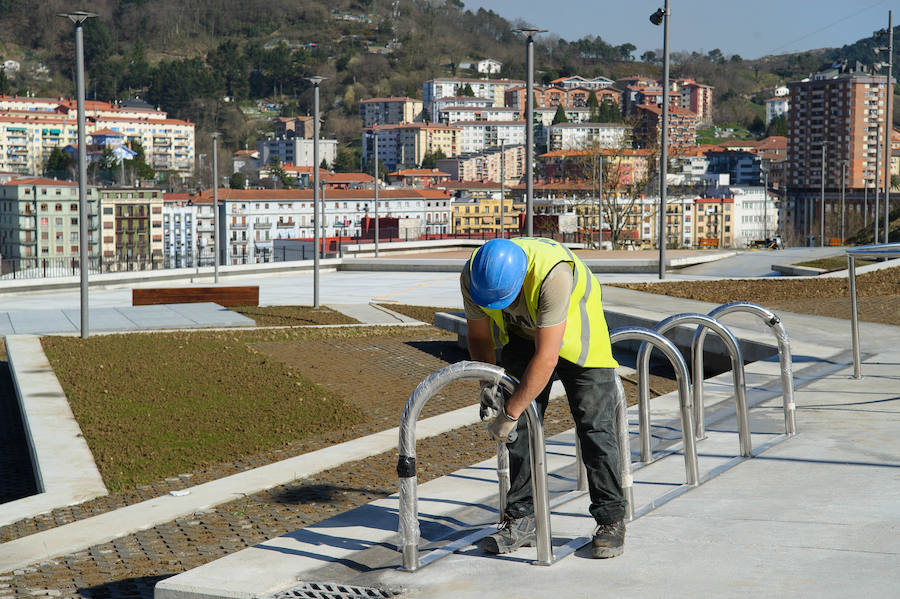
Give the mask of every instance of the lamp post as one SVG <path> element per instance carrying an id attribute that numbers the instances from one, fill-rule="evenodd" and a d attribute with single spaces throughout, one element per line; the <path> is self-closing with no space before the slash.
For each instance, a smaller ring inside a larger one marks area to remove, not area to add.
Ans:
<path id="1" fill-rule="evenodd" d="M 213 165 L 213 175 L 212 179 L 213 189 L 213 212 L 214 234 L 214 283 L 218 284 L 219 280 L 220 246 L 220 230 L 218 197 L 217 164 L 217 141 L 220 133 L 214 131 L 211 135 L 212 139 Z"/>
<path id="2" fill-rule="evenodd" d="M 671 14 L 669 4 L 669 0 L 665 0 L 664 8 L 660 8 L 649 17 L 651 22 L 658 27 L 661 23 L 663 27 L 663 70 L 661 136 L 660 171 L 660 198 L 658 222 L 659 250 L 659 260 L 658 273 L 659 279 L 665 279 L 665 261 L 666 239 L 665 234 L 667 182 L 667 154 L 668 132 L 668 117 L 669 109 L 668 105 L 669 71 L 669 19 Z"/>
<path id="3" fill-rule="evenodd" d="M 500 215 L 500 237 L 505 238 L 504 226 L 505 184 L 505 140 L 502 140 L 500 148 L 501 153 L 500 158 L 500 207 L 499 211 Z"/>
<path id="4" fill-rule="evenodd" d="M 83 24 L 87 18 L 97 17 L 96 13 L 80 11 L 57 13 L 57 16 L 68 18 L 75 26 L 76 66 L 77 107 L 78 169 L 79 193 L 79 241 L 81 337 L 86 339 L 89 335 L 88 304 L 88 229 L 87 224 L 88 218 L 87 191 L 86 187 L 87 177 L 86 167 L 85 102 Z"/>
<path id="5" fill-rule="evenodd" d="M 314 133 L 313 156 L 313 186 L 314 190 L 313 209 L 314 244 L 314 269 L 313 308 L 319 308 L 319 246 L 320 242 L 319 227 L 320 214 L 319 209 L 319 148 L 319 86 L 326 77 L 318 76 L 306 78 L 314 85 L 314 110 L 313 119 Z"/>
<path id="6" fill-rule="evenodd" d="M 840 204 L 841 202 L 840 211 L 841 209 L 840 220 L 840 232 L 841 244 L 843 245 L 845 237 L 845 191 L 847 160 L 842 160 L 841 164 L 842 168 L 841 193 Z"/>
<path id="7" fill-rule="evenodd" d="M 820 207 L 820 247 L 825 247 L 825 242 L 824 238 L 825 234 L 825 185 L 826 153 L 826 147 L 823 139 L 821 166 L 821 184 Z"/>
<path id="8" fill-rule="evenodd" d="M 881 145 L 880 141 L 876 141 L 875 181 L 874 184 L 875 193 L 874 204 L 874 226 L 873 243 L 879 243 L 879 230 L 880 224 L 879 220 L 880 206 L 880 190 L 879 181 L 880 157 Z M 876 140 L 880 140 L 881 126 L 877 125 Z"/>
<path id="9" fill-rule="evenodd" d="M 533 237 L 533 193 L 534 131 L 533 119 L 534 101 L 534 36 L 547 30 L 530 27 L 523 27 L 513 31 L 526 35 L 526 68 L 527 72 L 526 85 L 526 166 L 527 173 L 526 180 L 526 236 Z"/>
<path id="10" fill-rule="evenodd" d="M 878 66 L 887 66 L 885 86 L 885 102 L 886 100 L 884 127 L 884 165 L 883 169 L 885 202 L 884 209 L 884 231 L 883 238 L 885 243 L 889 242 L 891 160 L 892 148 L 891 142 L 892 124 L 892 111 L 893 95 L 892 74 L 893 40 L 892 10 L 889 10 L 888 28 L 875 32 L 875 37 L 879 38 L 888 35 L 888 46 L 884 48 L 875 48 L 876 53 L 883 50 L 887 50 L 887 62 Z"/>
<path id="11" fill-rule="evenodd" d="M 378 176 L 379 178 L 378 153 L 378 134 L 373 126 L 374 144 L 374 204 L 375 226 L 374 245 L 375 243 L 375 257 L 379 258 L 379 219 L 378 215 L 379 191 Z"/>
<path id="12" fill-rule="evenodd" d="M 768 168 L 762 169 L 764 177 L 764 186 L 763 209 L 763 240 L 768 240 L 767 213 L 768 187 Z"/>

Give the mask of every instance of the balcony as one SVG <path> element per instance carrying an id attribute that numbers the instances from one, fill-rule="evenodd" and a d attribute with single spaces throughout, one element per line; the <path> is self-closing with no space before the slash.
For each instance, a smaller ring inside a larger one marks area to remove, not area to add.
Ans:
<path id="1" fill-rule="evenodd" d="M 272 228 L 271 227 L 271 223 L 269 222 L 255 222 L 253 225 L 254 229 L 263 229 L 263 230 Z"/>
<path id="2" fill-rule="evenodd" d="M 245 223 L 231 223 L 230 227 L 235 230 L 246 230 L 249 226 Z"/>
<path id="3" fill-rule="evenodd" d="M 276 224 L 278 228 L 292 228 L 296 226 L 296 223 L 293 221 L 280 221 Z"/>

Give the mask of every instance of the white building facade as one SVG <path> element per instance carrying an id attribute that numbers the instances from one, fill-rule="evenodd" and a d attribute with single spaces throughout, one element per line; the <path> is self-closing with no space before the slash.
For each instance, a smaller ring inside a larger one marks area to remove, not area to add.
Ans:
<path id="1" fill-rule="evenodd" d="M 624 124 L 604 123 L 558 123 L 549 127 L 549 151 L 586 149 L 595 146 L 601 148 L 621 148 L 625 146 L 628 128 Z"/>

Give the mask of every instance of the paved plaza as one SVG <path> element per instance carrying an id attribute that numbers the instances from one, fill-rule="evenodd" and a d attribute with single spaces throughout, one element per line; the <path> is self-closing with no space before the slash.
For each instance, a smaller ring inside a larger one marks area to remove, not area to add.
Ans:
<path id="1" fill-rule="evenodd" d="M 609 561 L 590 560 L 582 550 L 550 567 L 532 566 L 533 548 L 508 556 L 490 558 L 471 545 L 415 573 L 399 571 L 396 496 L 373 500 L 356 491 L 335 502 L 346 510 L 306 528 L 298 505 L 286 504 L 267 524 L 233 499 L 237 494 L 280 489 L 301 475 L 315 483 L 318 472 L 364 456 L 377 456 L 396 445 L 396 430 L 361 439 L 350 446 L 250 470 L 244 476 L 192 486 L 190 479 L 176 481 L 159 496 L 100 516 L 86 517 L 0 545 L 0 597 L 50 596 L 141 597 L 175 598 L 275 596 L 296 586 L 298 579 L 404 592 L 411 597 L 594 597 L 606 592 L 625 597 L 786 595 L 810 597 L 891 596 L 900 585 L 896 564 L 900 553 L 900 446 L 895 433 L 900 425 L 900 328 L 862 322 L 863 379 L 852 378 L 849 321 L 788 313 L 781 314 L 794 348 L 798 433 L 629 524 L 625 556 Z M 462 307 L 455 272 L 331 272 L 321 273 L 321 302 L 371 324 L 412 323 L 371 303 Z M 423 538 L 432 546 L 461 529 L 489 525 L 496 519 L 496 481 L 493 461 L 467 465 L 457 472 L 419 486 Z M 78 333 L 78 289 L 64 291 L 0 294 L 0 325 L 31 321 L 41 326 L 34 333 Z M 748 385 L 758 404 L 750 413 L 756 448 L 783 431 L 776 360 L 748 364 Z M 678 312 L 708 312 L 715 305 L 604 287 L 604 308 L 615 315 L 656 321 Z M 91 289 L 92 331 L 145 329 L 130 305 L 130 287 Z M 254 278 L 263 305 L 311 304 L 312 273 L 282 274 Z M 699 443 L 702 471 L 709 472 L 738 454 L 734 417 L 716 407 L 707 441 Z M 677 453 L 635 472 L 638 508 L 683 482 L 682 457 Z M 758 259 L 778 254 L 759 252 L 674 272 L 669 278 L 704 279 L 725 276 L 761 276 Z M 591 532 L 583 496 L 553 509 L 554 550 L 570 539 Z M 563 494 L 574 485 L 573 436 L 565 432 L 549 442 L 553 493 Z M 216 306 L 176 307 L 166 319 L 149 313 L 146 321 L 167 329 L 185 326 L 241 326 L 249 323 L 216 323 Z M 418 423 L 422 436 L 443 434 L 477 425 L 477 410 L 470 406 Z M 726 321 L 740 338 L 772 343 L 770 332 L 755 318 L 737 315 Z M 65 567 L 83 562 L 106 573 L 110 584 L 84 589 Z M 130 578 L 128 563 L 162 563 L 168 571 L 185 571 L 174 577 Z M 654 424 L 677 430 L 671 396 L 654 408 Z M 654 280 L 654 276 L 600 274 L 600 282 Z M 47 587 L 22 587 L 17 581 L 46 571 Z M 296 532 L 265 534 L 280 527 L 278 517 L 296 523 Z M 727 375 L 706 384 L 726 398 Z M 316 502 L 314 487 L 305 486 L 301 502 Z M 384 486 L 395 489 L 397 481 L 387 468 Z M 52 576 L 70 577 L 56 588 Z M 12 327 L 1 334 L 25 332 Z"/>

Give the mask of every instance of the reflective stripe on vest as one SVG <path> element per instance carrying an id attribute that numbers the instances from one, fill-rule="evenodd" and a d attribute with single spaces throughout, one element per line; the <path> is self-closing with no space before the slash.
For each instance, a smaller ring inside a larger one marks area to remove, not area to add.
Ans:
<path id="1" fill-rule="evenodd" d="M 561 262 L 572 264 L 574 283 L 567 314 L 567 321 L 559 356 L 580 366 L 616 368 L 618 365 L 612 356 L 608 330 L 602 308 L 600 286 L 585 264 L 563 245 L 555 241 L 541 238 L 515 238 L 511 240 L 524 250 L 528 258 L 528 265 L 523 286 L 523 291 L 529 313 L 533 322 L 537 322 L 537 310 L 541 285 L 552 269 Z M 484 309 L 499 334 L 500 345 L 508 343 L 508 334 L 501 310 Z"/>

